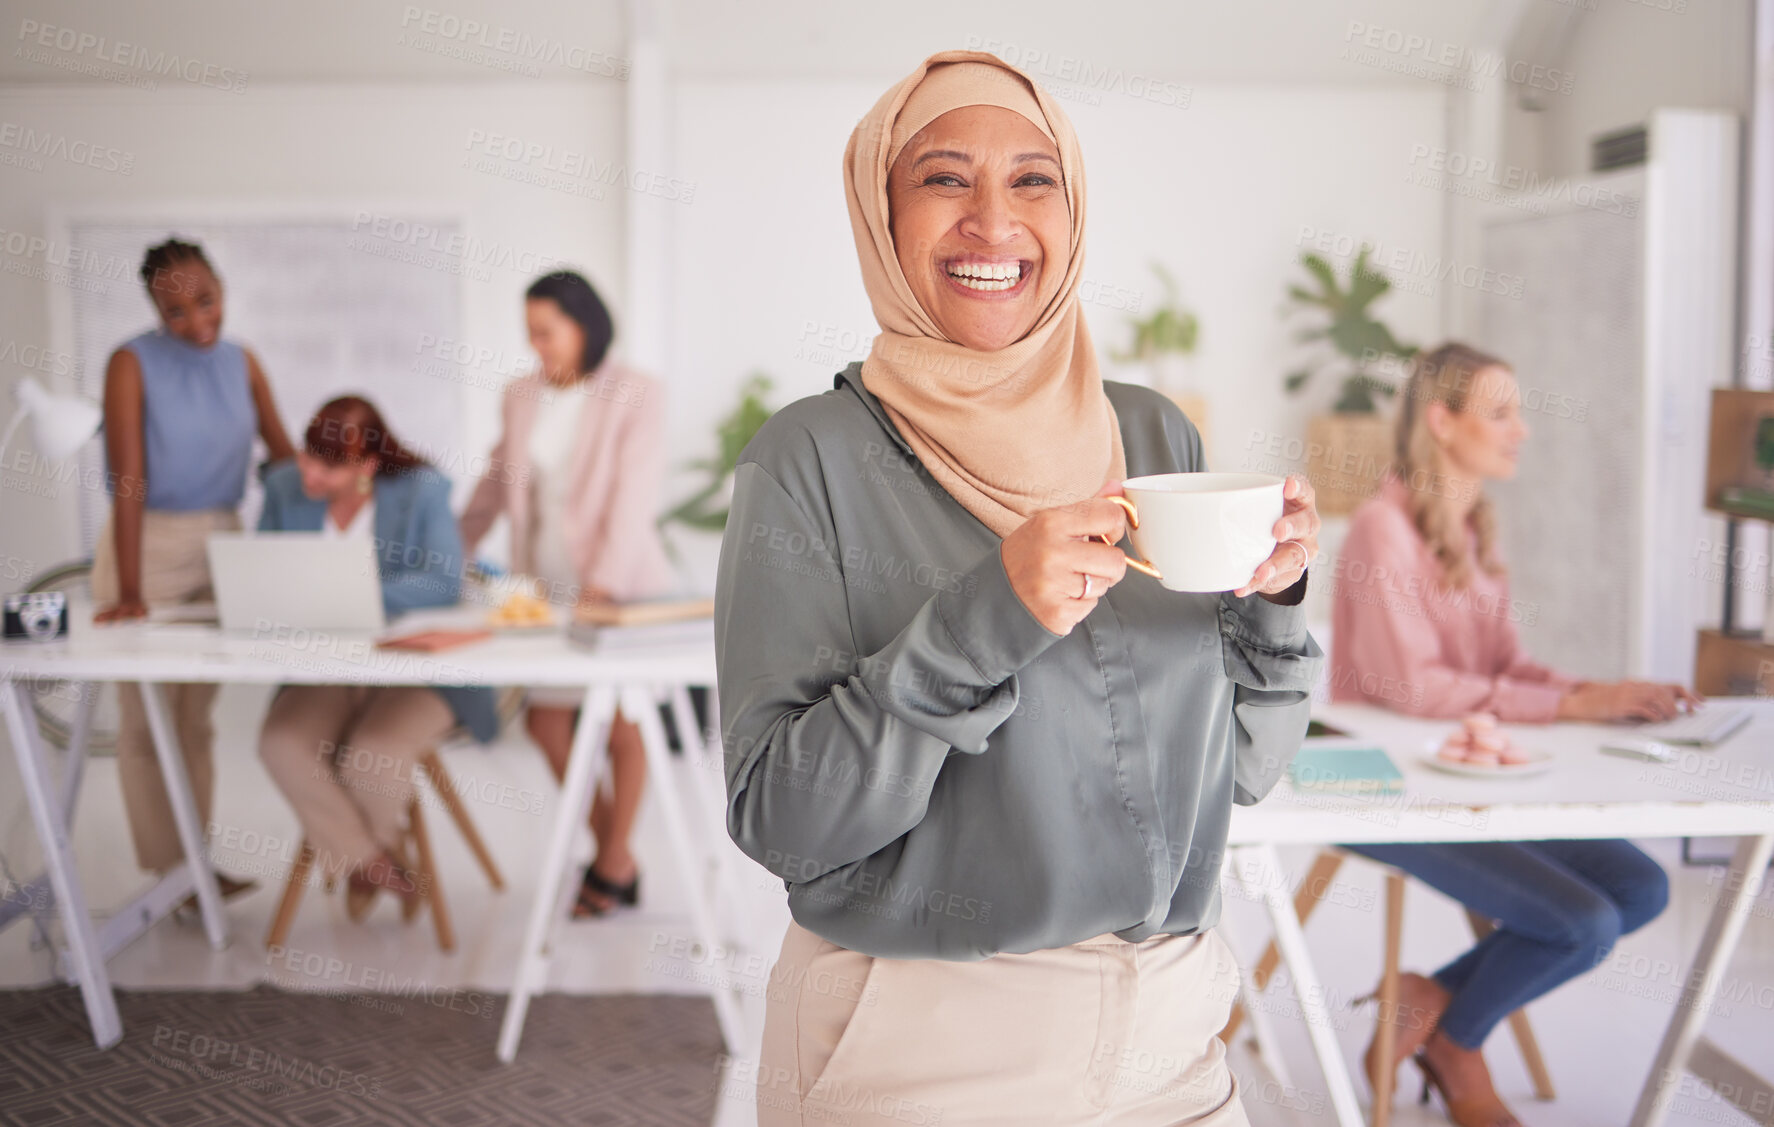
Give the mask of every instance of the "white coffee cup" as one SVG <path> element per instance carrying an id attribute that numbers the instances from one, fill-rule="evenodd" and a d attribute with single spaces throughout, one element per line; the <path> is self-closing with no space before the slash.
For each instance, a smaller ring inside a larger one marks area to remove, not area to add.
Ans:
<path id="1" fill-rule="evenodd" d="M 1129 559 L 1130 565 L 1155 576 L 1166 589 L 1183 592 L 1214 592 L 1235 590 L 1249 582 L 1258 568 L 1277 548 L 1273 528 L 1284 512 L 1284 477 L 1252 473 L 1171 473 L 1130 478 L 1123 482 L 1124 497 L 1109 497 L 1127 511 L 1131 542 L 1143 560 Z"/>

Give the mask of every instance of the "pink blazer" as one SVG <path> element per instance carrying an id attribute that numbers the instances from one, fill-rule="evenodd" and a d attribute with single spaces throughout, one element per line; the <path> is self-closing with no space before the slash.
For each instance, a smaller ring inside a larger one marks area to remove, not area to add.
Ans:
<path id="1" fill-rule="evenodd" d="M 510 524 L 513 570 L 532 572 L 532 469 L 529 458 L 530 434 L 539 410 L 581 409 L 580 425 L 568 461 L 568 511 L 565 528 L 569 552 L 582 586 L 606 591 L 619 602 L 657 595 L 672 587 L 673 575 L 657 525 L 656 501 L 664 467 L 662 394 L 655 380 L 607 362 L 582 385 L 583 398 L 552 388 L 535 373 L 514 379 L 503 389 L 501 438 L 491 453 L 488 468 L 459 520 L 464 546 L 470 552 L 502 512 Z"/>
<path id="2" fill-rule="evenodd" d="M 1490 576 L 1475 566 L 1470 587 L 1456 591 L 1439 585 L 1440 565 L 1414 525 L 1405 506 L 1406 486 L 1392 477 L 1354 513 L 1338 562 L 1333 608 L 1331 698 L 1338 701 L 1362 701 L 1416 715 L 1453 718 L 1473 711 L 1490 711 L 1506 722 L 1551 722 L 1562 694 L 1577 681 L 1531 661 L 1520 647 L 1517 624 L 1537 621 L 1537 608 L 1512 602 L 1506 578 Z"/>

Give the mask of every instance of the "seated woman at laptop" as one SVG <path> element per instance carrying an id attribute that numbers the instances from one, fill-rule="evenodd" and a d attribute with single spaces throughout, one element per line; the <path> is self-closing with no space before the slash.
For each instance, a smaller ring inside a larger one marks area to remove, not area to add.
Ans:
<path id="1" fill-rule="evenodd" d="M 1396 466 L 1377 494 L 1354 513 L 1339 561 L 1333 613 L 1332 698 L 1367 702 L 1418 715 L 1451 718 L 1486 711 L 1506 722 L 1665 720 L 1698 699 L 1678 684 L 1580 682 L 1532 661 L 1520 646 L 1506 573 L 1498 555 L 1495 515 L 1483 483 L 1514 477 L 1519 445 L 1526 436 L 1515 377 L 1505 362 L 1467 346 L 1450 342 L 1419 358 L 1401 398 Z M 1519 1007 L 1598 964 L 1618 938 L 1656 917 L 1667 901 L 1667 877 L 1655 861 L 1624 840 L 1345 846 L 1405 871 L 1500 924 L 1496 931 L 1430 977 L 1403 974 L 1397 1011 L 1379 1016 L 1399 1023 L 1394 1060 L 1379 1062 L 1371 1044 L 1366 1062 L 1370 1079 L 1413 1056 L 1461 1127 L 1507 1127 L 1518 1122 L 1495 1094 L 1479 1047 L 1496 1024 Z"/>
<path id="2" fill-rule="evenodd" d="M 251 350 L 221 336 L 225 290 L 199 244 L 172 238 L 147 250 L 140 272 L 160 325 L 125 342 L 109 358 L 104 387 L 104 437 L 112 511 L 97 541 L 90 580 L 97 624 L 144 617 L 150 603 L 176 603 L 210 598 L 210 578 L 205 545 L 208 533 L 239 529 L 238 507 L 242 499 L 256 439 L 262 439 L 271 460 L 286 458 L 294 452 L 278 416 L 264 371 Z M 182 861 L 183 853 L 136 684 L 119 684 L 116 750 L 119 780 L 137 861 L 142 869 L 163 873 Z M 176 733 L 202 824 L 209 825 L 214 791 L 212 706 L 218 686 L 206 682 L 163 685 L 168 720 Z M 253 882 L 217 874 L 222 893 L 229 898 L 254 887 Z"/>
<path id="3" fill-rule="evenodd" d="M 610 315 L 592 285 L 578 273 L 562 271 L 539 278 L 526 292 L 526 317 L 530 342 L 540 361 L 537 371 L 509 382 L 503 393 L 503 432 L 490 457 L 490 474 L 481 481 L 461 519 L 462 539 L 471 551 L 502 512 L 509 522 L 512 571 L 543 580 L 549 601 L 570 608 L 580 602 L 627 601 L 660 594 L 671 585 L 671 568 L 655 523 L 657 490 L 662 471 L 662 398 L 655 382 L 606 359 L 614 332 Z M 609 792 L 595 795 L 590 816 L 597 854 L 583 876 L 573 916 L 594 916 L 638 900 L 638 873 L 628 844 L 645 783 L 644 749 L 637 726 L 618 712 L 609 734 Z M 564 778 L 580 697 L 576 690 L 531 688 L 525 724 L 558 778 Z"/>
<path id="4" fill-rule="evenodd" d="M 498 727 L 493 693 L 486 688 L 340 685 L 291 685 L 281 688 L 271 705 L 260 736 L 260 757 L 297 814 L 323 872 L 330 876 L 348 873 L 348 915 L 361 920 L 379 888 L 398 893 L 410 912 L 419 893 L 405 848 L 405 817 L 416 759 L 459 724 L 483 742 L 492 739 Z M 267 473 L 259 530 L 315 532 L 328 537 L 360 537 L 373 540 L 387 614 L 457 603 L 463 555 L 450 505 L 450 482 L 390 433 L 377 409 L 361 397 L 347 396 L 329 401 L 311 421 L 296 459 Z"/>

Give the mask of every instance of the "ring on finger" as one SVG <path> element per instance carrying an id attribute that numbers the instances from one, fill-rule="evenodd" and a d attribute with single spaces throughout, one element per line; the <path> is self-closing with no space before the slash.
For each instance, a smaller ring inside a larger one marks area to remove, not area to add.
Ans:
<path id="1" fill-rule="evenodd" d="M 1093 581 L 1094 577 L 1088 573 L 1081 573 L 1084 581 L 1083 590 L 1080 599 L 1088 599 L 1094 596 Z"/>

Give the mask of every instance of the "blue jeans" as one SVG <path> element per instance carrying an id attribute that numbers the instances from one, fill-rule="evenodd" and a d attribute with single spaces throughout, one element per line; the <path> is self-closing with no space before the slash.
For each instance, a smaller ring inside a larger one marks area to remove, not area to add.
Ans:
<path id="1" fill-rule="evenodd" d="M 1452 997 L 1437 1027 L 1459 1046 L 1476 1050 L 1498 1023 L 1521 1006 L 1597 965 L 1619 939 L 1657 916 L 1667 904 L 1669 879 L 1659 864 L 1625 840 L 1564 840 L 1560 841 L 1350 845 L 1342 847 L 1404 871 L 1497 923 L 1499 928 L 1433 975 Z"/>

